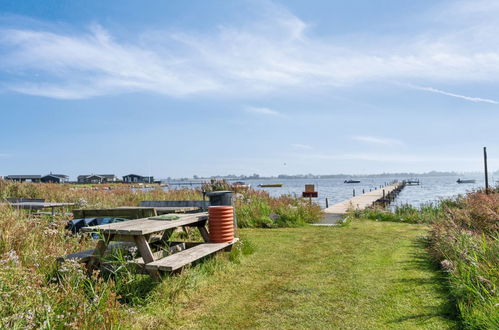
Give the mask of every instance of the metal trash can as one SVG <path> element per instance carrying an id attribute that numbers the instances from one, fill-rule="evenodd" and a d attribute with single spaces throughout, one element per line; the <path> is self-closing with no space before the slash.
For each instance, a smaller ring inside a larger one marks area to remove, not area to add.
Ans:
<path id="1" fill-rule="evenodd" d="M 213 192 L 207 192 L 206 195 L 208 196 L 210 203 L 211 206 L 233 206 L 233 192 L 231 191 L 215 191 Z"/>

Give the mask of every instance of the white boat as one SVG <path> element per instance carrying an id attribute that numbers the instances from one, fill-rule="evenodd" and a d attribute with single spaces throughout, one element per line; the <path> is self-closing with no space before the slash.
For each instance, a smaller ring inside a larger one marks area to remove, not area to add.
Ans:
<path id="1" fill-rule="evenodd" d="M 463 180 L 459 178 L 456 182 L 459 184 L 474 183 L 477 181 L 473 179 L 467 179 Z"/>

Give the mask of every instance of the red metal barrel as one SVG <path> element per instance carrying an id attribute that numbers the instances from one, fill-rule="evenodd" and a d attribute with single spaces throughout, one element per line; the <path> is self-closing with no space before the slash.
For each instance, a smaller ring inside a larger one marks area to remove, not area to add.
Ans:
<path id="1" fill-rule="evenodd" d="M 210 242 L 216 243 L 231 242 L 234 238 L 234 210 L 232 206 L 210 206 L 208 209 L 209 219 L 208 224 L 209 230 L 209 234 Z"/>

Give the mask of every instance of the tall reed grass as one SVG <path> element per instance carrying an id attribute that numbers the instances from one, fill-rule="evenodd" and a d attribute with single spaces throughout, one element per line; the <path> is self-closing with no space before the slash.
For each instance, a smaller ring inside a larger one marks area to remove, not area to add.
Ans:
<path id="1" fill-rule="evenodd" d="M 465 328 L 476 329 L 499 329 L 499 192 L 493 190 L 491 194 L 486 194 L 482 191 L 478 191 L 450 200 L 444 200 L 438 203 L 427 203 L 418 208 L 407 205 L 396 207 L 393 212 L 378 208 L 354 212 L 356 218 L 366 218 L 377 221 L 389 221 L 424 224 L 431 225 L 428 239 L 429 245 L 429 256 L 447 273 L 449 292 L 455 304 Z"/>
<path id="2" fill-rule="evenodd" d="M 468 328 L 479 329 L 499 329 L 499 192 L 487 195 L 483 192 L 475 192 L 462 198 L 452 207 L 446 208 L 445 217 L 440 221 L 435 221 L 432 225 L 430 235 L 430 252 L 432 256 L 448 274 L 450 291 L 455 300 L 464 326 Z"/>
<path id="3" fill-rule="evenodd" d="M 124 185 L 114 185 L 110 186 L 104 185 L 89 186 L 83 185 L 59 184 L 45 183 L 47 184 L 25 183 L 17 183 L 0 179 L 0 200 L 7 198 L 42 198 L 52 202 L 61 202 L 76 203 L 76 207 L 95 208 L 101 208 L 123 206 L 138 206 L 141 200 L 202 200 L 202 191 L 193 189 L 173 189 L 166 191 L 158 186 L 154 188 L 146 189 L 134 189 Z"/>

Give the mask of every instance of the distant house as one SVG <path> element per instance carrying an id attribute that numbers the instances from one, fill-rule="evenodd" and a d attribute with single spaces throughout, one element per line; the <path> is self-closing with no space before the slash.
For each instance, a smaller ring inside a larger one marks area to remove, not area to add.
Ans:
<path id="1" fill-rule="evenodd" d="M 128 183 L 150 183 L 154 182 L 154 177 L 152 176 L 142 176 L 134 174 L 128 174 L 130 175 L 123 176 L 123 182 Z"/>
<path id="2" fill-rule="evenodd" d="M 119 181 L 117 177 L 113 174 L 93 174 L 89 175 L 79 175 L 77 179 L 78 183 L 93 184 L 108 183 L 115 182 Z"/>
<path id="3" fill-rule="evenodd" d="M 68 181 L 69 179 L 70 178 L 66 175 L 60 174 L 53 174 L 51 173 L 42 177 L 41 177 L 40 181 L 44 183 L 64 183 Z"/>
<path id="4" fill-rule="evenodd" d="M 4 177 L 5 180 L 9 180 L 17 182 L 40 182 L 42 176 L 40 175 L 8 175 Z"/>

